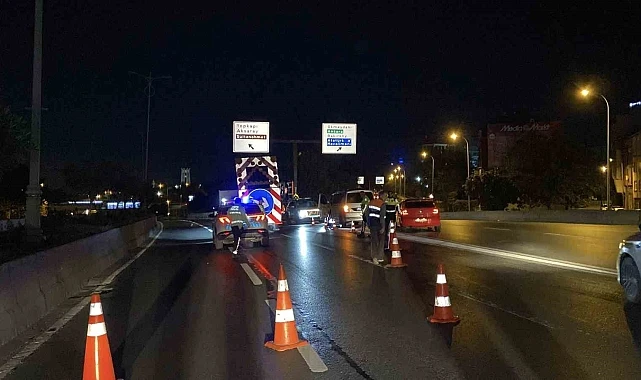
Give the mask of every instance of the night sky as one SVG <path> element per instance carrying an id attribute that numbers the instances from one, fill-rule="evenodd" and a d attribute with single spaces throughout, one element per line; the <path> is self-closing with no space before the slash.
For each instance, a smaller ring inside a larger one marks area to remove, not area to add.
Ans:
<path id="1" fill-rule="evenodd" d="M 604 105 L 595 101 L 587 104 L 575 98 L 576 85 L 588 82 L 599 88 L 610 99 L 613 114 L 626 111 L 628 102 L 641 100 L 641 13 L 638 4 L 628 0 L 567 6 L 561 1 L 434 2 L 416 1 L 394 2 L 372 1 L 350 6 L 346 2 L 282 5 L 278 2 L 224 2 L 92 1 L 45 1 L 43 96 L 43 175 L 53 178 L 66 161 L 120 160 L 139 173 L 142 166 L 142 140 L 146 119 L 145 83 L 127 71 L 173 76 L 173 80 L 157 82 L 152 104 L 150 151 L 150 178 L 178 181 L 180 166 L 191 166 L 193 181 L 233 181 L 232 120 L 270 120 L 272 139 L 319 139 L 321 122 L 358 122 L 359 158 L 376 166 L 413 153 L 420 141 L 442 142 L 449 126 L 459 126 L 470 135 L 493 121 L 568 120 L 568 128 L 580 128 L 585 141 L 597 145 L 604 139 Z M 28 1 L 0 0 L 0 103 L 27 117 L 30 104 L 33 36 L 33 4 Z M 286 147 L 275 145 L 274 150 L 286 166 L 290 155 Z"/>

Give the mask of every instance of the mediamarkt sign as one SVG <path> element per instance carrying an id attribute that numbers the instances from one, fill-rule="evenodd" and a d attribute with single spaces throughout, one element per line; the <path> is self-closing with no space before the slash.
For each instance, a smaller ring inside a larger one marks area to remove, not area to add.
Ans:
<path id="1" fill-rule="evenodd" d="M 515 126 L 509 125 L 505 125 L 501 128 L 500 132 L 516 132 L 539 131 L 548 131 L 550 128 L 550 124 L 541 124 L 535 123 L 536 124 L 513 125 Z"/>
<path id="2" fill-rule="evenodd" d="M 539 123 L 531 121 L 527 123 L 500 123 L 487 125 L 487 146 L 486 153 L 483 164 L 490 168 L 495 167 L 501 167 L 504 163 L 505 158 L 510 149 L 529 133 L 540 133 L 547 136 L 552 136 L 561 130 L 561 121 L 556 121 Z"/>

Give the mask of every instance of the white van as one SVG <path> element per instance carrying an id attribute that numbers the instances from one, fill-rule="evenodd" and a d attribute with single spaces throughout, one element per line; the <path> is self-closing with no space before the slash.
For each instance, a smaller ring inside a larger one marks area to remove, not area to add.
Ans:
<path id="1" fill-rule="evenodd" d="M 340 227 L 345 227 L 353 225 L 359 225 L 362 221 L 361 201 L 362 202 L 361 192 L 371 200 L 373 199 L 373 192 L 369 190 L 356 189 L 354 190 L 341 191 L 333 193 L 330 199 L 330 208 L 331 216 L 336 219 L 337 222 Z"/>

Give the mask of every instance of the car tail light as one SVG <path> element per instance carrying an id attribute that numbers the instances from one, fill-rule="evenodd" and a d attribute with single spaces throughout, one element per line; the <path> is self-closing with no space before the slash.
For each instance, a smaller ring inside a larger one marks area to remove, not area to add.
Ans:
<path id="1" fill-rule="evenodd" d="M 439 212 L 439 210 L 435 208 L 433 210 L 433 214 L 438 214 Z"/>
<path id="2" fill-rule="evenodd" d="M 401 214 L 404 215 L 408 215 L 408 211 L 406 209 L 402 209 L 404 210 L 401 210 Z"/>
<path id="3" fill-rule="evenodd" d="M 255 218 L 256 221 L 264 221 L 266 219 L 265 215 L 261 214 L 257 214 L 259 215 L 252 215 L 251 217 Z"/>
<path id="4" fill-rule="evenodd" d="M 220 223 L 224 224 L 228 224 L 230 223 L 230 219 L 229 218 L 225 216 L 226 217 L 219 217 L 218 219 Z"/>
<path id="5" fill-rule="evenodd" d="M 349 207 L 348 205 L 344 205 L 343 207 L 343 211 L 347 213 L 349 211 Z"/>

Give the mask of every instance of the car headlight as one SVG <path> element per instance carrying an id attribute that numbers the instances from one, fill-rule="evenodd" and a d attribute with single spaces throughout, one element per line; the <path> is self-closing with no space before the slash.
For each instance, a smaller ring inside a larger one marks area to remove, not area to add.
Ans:
<path id="1" fill-rule="evenodd" d="M 343 208 L 343 210 L 346 214 L 349 210 L 349 206 L 348 205 L 344 205 Z"/>
<path id="2" fill-rule="evenodd" d="M 298 211 L 298 214 L 299 218 L 303 218 L 307 216 L 307 211 L 305 210 L 302 210 Z"/>

